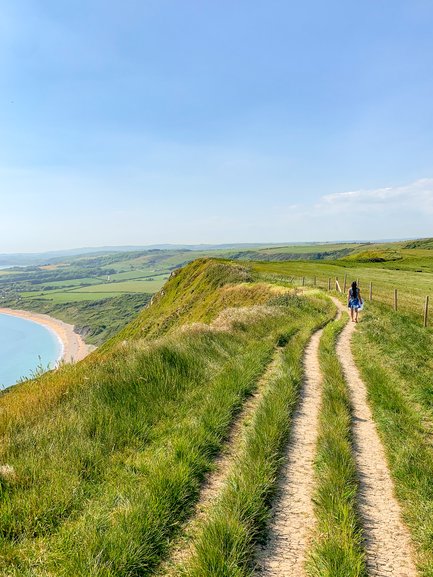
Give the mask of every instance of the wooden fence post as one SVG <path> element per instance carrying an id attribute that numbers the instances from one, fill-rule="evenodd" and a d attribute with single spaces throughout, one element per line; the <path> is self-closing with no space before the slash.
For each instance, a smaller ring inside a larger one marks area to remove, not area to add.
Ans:
<path id="1" fill-rule="evenodd" d="M 302 277 L 302 286 L 305 286 L 305 277 Z"/>
<path id="2" fill-rule="evenodd" d="M 314 281 L 313 279 L 314 285 L 315 287 L 317 284 L 317 279 L 315 275 L 314 277 Z"/>
<path id="3" fill-rule="evenodd" d="M 394 310 L 397 311 L 398 309 L 398 300 L 397 289 L 394 289 Z"/>
<path id="4" fill-rule="evenodd" d="M 343 292 L 346 293 L 347 283 L 347 274 L 345 274 L 344 277 L 344 285 Z"/>
<path id="5" fill-rule="evenodd" d="M 424 327 L 427 327 L 428 325 L 428 314 L 429 300 L 429 296 L 426 296 L 424 311 Z"/>
<path id="6" fill-rule="evenodd" d="M 328 278 L 328 291 L 332 290 L 331 289 L 331 278 Z"/>
<path id="7" fill-rule="evenodd" d="M 371 301 L 373 300 L 372 295 L 372 282 L 370 282 L 369 295 L 369 300 Z"/>

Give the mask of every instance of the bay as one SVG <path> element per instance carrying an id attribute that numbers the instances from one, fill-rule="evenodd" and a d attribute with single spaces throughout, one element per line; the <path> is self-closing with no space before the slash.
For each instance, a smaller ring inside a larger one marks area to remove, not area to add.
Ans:
<path id="1" fill-rule="evenodd" d="M 0 313 L 0 389 L 8 387 L 25 378 L 31 378 L 36 371 L 52 369 L 61 355 L 62 346 L 56 335 L 44 326 L 26 319 Z"/>

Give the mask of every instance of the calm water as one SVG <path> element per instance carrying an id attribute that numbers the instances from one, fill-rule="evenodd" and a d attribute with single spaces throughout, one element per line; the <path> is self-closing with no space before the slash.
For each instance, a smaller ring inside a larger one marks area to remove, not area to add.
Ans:
<path id="1" fill-rule="evenodd" d="M 0 389 L 14 384 L 23 377 L 29 377 L 41 365 L 45 370 L 54 366 L 61 353 L 61 345 L 54 333 L 39 324 L 21 318 L 0 314 Z"/>

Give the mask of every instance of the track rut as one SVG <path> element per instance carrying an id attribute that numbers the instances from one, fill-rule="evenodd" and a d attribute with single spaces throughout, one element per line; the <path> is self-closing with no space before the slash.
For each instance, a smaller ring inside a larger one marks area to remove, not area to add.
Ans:
<path id="1" fill-rule="evenodd" d="M 315 519 L 312 498 L 314 487 L 314 461 L 318 436 L 318 423 L 322 392 L 322 378 L 319 363 L 318 352 L 320 339 L 323 331 L 319 329 L 311 338 L 304 355 L 304 366 L 305 376 L 298 407 L 293 416 L 292 428 L 274 510 L 270 530 L 269 541 L 265 549 L 259 552 L 257 561 L 258 567 L 258 574 L 264 577 L 303 577 L 305 573 L 304 565 L 312 534 Z"/>
<path id="2" fill-rule="evenodd" d="M 351 348 L 351 340 L 356 324 L 349 322 L 343 330 L 337 345 L 337 354 L 341 363 L 348 386 L 353 410 L 353 425 L 354 453 L 360 484 L 359 509 L 364 531 L 368 573 L 369 577 L 414 577 L 418 575 L 413 558 L 412 546 L 408 530 L 401 520 L 400 506 L 394 494 L 394 486 L 388 467 L 384 449 L 378 434 L 367 399 L 367 389 L 355 364 Z M 345 309 L 337 299 L 332 299 L 341 311 Z"/>

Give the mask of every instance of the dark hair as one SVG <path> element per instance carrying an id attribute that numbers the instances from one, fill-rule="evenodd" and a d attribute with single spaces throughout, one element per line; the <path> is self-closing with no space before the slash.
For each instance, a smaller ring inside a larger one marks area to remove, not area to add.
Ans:
<path id="1" fill-rule="evenodd" d="M 352 295 L 355 299 L 356 298 L 358 294 L 358 290 L 357 283 L 356 281 L 353 281 L 351 286 L 352 290 Z"/>

